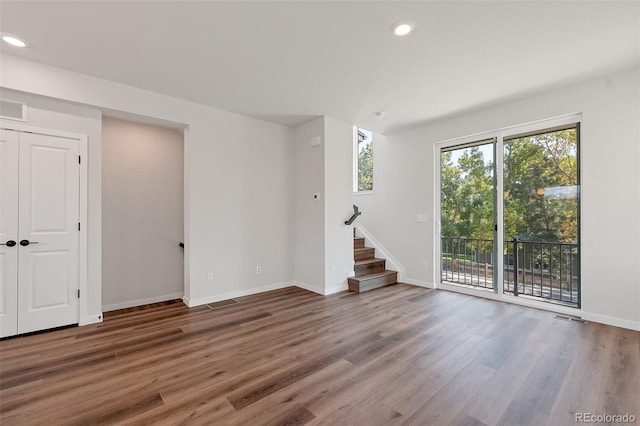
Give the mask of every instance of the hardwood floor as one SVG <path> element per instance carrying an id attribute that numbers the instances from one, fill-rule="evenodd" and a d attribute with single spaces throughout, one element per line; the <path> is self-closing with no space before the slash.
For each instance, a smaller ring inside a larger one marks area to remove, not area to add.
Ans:
<path id="1" fill-rule="evenodd" d="M 584 324 L 555 318 L 551 313 L 444 291 L 436 291 L 400 284 L 361 294 L 345 293 L 324 297 L 294 287 L 236 299 L 238 303 L 189 309 L 180 303 L 162 304 L 145 310 L 117 312 L 101 324 L 0 341 L 0 424 L 92 424 L 351 425 L 573 425 L 577 411 L 595 414 L 632 414 L 640 422 L 640 333 L 597 324 Z"/>

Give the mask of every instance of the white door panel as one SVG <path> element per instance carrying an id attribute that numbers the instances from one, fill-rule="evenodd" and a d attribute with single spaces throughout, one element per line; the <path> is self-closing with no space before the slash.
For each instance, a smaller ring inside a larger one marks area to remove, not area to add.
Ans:
<path id="1" fill-rule="evenodd" d="M 17 249 L 15 256 L 5 252 L 4 248 L 0 250 L 0 337 L 5 337 L 17 334 Z"/>
<path id="2" fill-rule="evenodd" d="M 30 297 L 29 310 L 32 311 L 49 309 L 63 307 L 69 305 L 70 285 L 70 268 L 73 266 L 70 260 L 68 251 L 40 251 L 31 253 L 33 268 L 27 276 L 24 283 L 20 283 L 29 287 Z"/>
<path id="3" fill-rule="evenodd" d="M 20 212 L 19 231 L 20 246 L 19 250 L 18 321 L 18 334 L 75 323 L 78 319 L 78 237 L 79 199 L 79 166 L 78 161 L 79 141 L 71 139 L 23 132 L 20 136 L 19 205 Z M 29 241 L 28 245 L 21 245 L 24 240 Z"/>
<path id="4" fill-rule="evenodd" d="M 31 203 L 30 224 L 27 224 L 31 233 L 43 232 L 47 233 L 56 232 L 68 232 L 69 219 L 66 214 L 67 206 L 64 201 L 68 193 L 67 169 L 68 165 L 67 157 L 70 153 L 67 149 L 36 145 L 32 145 L 29 153 L 30 157 L 31 175 L 30 200 L 25 200 Z"/>
<path id="5" fill-rule="evenodd" d="M 0 267 L 0 338 L 17 334 L 17 308 L 18 264 L 18 245 L 12 247 L 5 245 L 8 241 L 18 241 L 18 141 L 19 135 L 17 131 L 0 130 L 0 245 Z"/>

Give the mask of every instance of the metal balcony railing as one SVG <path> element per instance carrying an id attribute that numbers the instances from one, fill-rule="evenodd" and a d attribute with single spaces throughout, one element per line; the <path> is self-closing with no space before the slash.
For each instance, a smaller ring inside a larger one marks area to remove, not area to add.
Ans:
<path id="1" fill-rule="evenodd" d="M 447 282 L 488 289 L 493 289 L 493 240 L 458 237 L 442 237 L 442 242 L 441 249 L 442 257 L 441 261 L 442 281 Z"/>
<path id="2" fill-rule="evenodd" d="M 525 241 L 514 239 L 505 241 L 504 246 L 503 292 L 519 296 L 538 298 L 572 307 L 580 307 L 579 248 L 577 244 L 533 241 Z M 481 239 L 458 237 L 442 237 L 441 250 L 441 278 L 443 282 L 469 286 L 484 289 L 494 289 L 494 241 L 489 239 Z"/>
<path id="3" fill-rule="evenodd" d="M 580 307 L 580 285 L 579 248 L 577 244 L 553 242 L 523 241 L 515 239 L 505 242 L 505 255 L 503 281 L 503 291 L 517 296 L 522 295 L 537 297 L 574 307 Z"/>

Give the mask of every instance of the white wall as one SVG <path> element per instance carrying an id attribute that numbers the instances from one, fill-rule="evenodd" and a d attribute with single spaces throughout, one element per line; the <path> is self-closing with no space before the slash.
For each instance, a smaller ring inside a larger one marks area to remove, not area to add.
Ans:
<path id="1" fill-rule="evenodd" d="M 293 248 L 294 280 L 297 285 L 320 294 L 324 294 L 325 286 L 325 197 L 324 169 L 325 153 L 325 118 L 321 117 L 297 127 L 294 131 L 295 146 L 294 151 L 294 208 L 295 214 Z M 319 138 L 320 144 L 315 146 L 311 146 L 312 138 Z M 312 196 L 316 193 L 320 195 L 317 200 Z"/>
<path id="2" fill-rule="evenodd" d="M 58 131 L 65 131 L 85 135 L 88 139 L 88 163 L 92 165 L 88 170 L 88 211 L 87 236 L 88 254 L 87 277 L 87 294 L 86 305 L 80 305 L 80 324 L 95 322 L 102 320 L 101 301 L 101 202 L 101 143 L 101 110 L 22 93 L 2 88 L 0 92 L 0 98 L 27 103 L 27 122 L 6 120 L 2 122 L 10 127 L 12 123 L 19 123 L 43 129 Z M 4 75 L 0 81 L 4 84 Z"/>
<path id="3" fill-rule="evenodd" d="M 445 119 L 386 137 L 374 136 L 374 169 L 375 191 L 374 195 L 353 197 L 364 211 L 361 221 L 405 267 L 409 281 L 426 284 L 436 282 L 434 263 L 435 221 L 439 215 L 434 209 L 435 188 L 438 184 L 434 178 L 434 145 L 441 141 L 572 113 L 582 112 L 581 138 L 582 208 L 582 308 L 583 318 L 640 329 L 640 247 L 637 243 L 640 237 L 640 190 L 640 177 L 638 165 L 640 158 L 639 100 L 640 95 L 639 73 L 636 69 L 618 73 L 592 81 L 542 93 L 520 100 L 487 107 L 481 110 Z M 417 213 L 428 213 L 429 223 L 416 222 Z"/>
<path id="4" fill-rule="evenodd" d="M 15 90 L 91 106 L 107 111 L 115 111 L 183 124 L 185 129 L 185 301 L 192 306 L 290 284 L 293 269 L 290 224 L 293 219 L 291 182 L 293 178 L 292 161 L 293 131 L 289 128 L 120 84 L 3 54 L 0 58 L 0 86 Z M 90 219 L 99 224 L 101 191 L 99 177 L 91 182 L 90 195 L 96 205 L 89 211 Z M 92 309 L 100 310 L 100 277 L 94 275 L 91 284 Z M 90 254 L 90 263 L 99 271 L 101 241 L 97 239 L 90 244 L 98 244 Z M 89 165 L 91 176 L 100 175 L 100 156 L 94 152 Z M 264 272 L 260 275 L 256 274 L 256 264 L 261 264 Z M 208 272 L 214 273 L 214 282 L 207 282 Z"/>
<path id="5" fill-rule="evenodd" d="M 353 237 L 353 227 L 343 224 L 352 214 L 353 148 L 353 125 L 329 117 L 325 117 L 324 169 L 325 203 L 324 225 L 325 289 L 325 295 L 348 289 L 347 278 L 354 270 Z"/>
<path id="6" fill-rule="evenodd" d="M 294 160 L 295 166 L 295 216 L 293 248 L 294 252 L 294 282 L 299 286 L 321 294 L 330 294 L 348 289 L 347 278 L 353 270 L 353 245 L 352 228 L 343 223 L 352 213 L 353 125 L 325 116 L 314 120 L 300 126 L 294 130 L 295 148 Z M 312 138 L 319 138 L 321 144 L 311 147 Z M 319 198 L 314 200 L 314 194 L 319 194 Z"/>
<path id="7" fill-rule="evenodd" d="M 106 311 L 183 297 L 183 250 L 177 244 L 183 240 L 184 227 L 183 138 L 182 130 L 162 127 L 103 117 L 102 126 L 102 187 L 103 207 L 102 292 L 102 310 Z"/>

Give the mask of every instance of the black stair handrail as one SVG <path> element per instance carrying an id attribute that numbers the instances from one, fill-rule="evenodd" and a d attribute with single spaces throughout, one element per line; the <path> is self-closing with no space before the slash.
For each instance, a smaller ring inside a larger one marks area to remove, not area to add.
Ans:
<path id="1" fill-rule="evenodd" d="M 362 214 L 362 212 L 360 212 L 358 206 L 354 204 L 353 203 L 353 208 L 354 212 L 352 216 L 346 221 L 345 222 L 344 221 L 345 225 L 350 225 L 354 222 L 356 218 Z"/>

